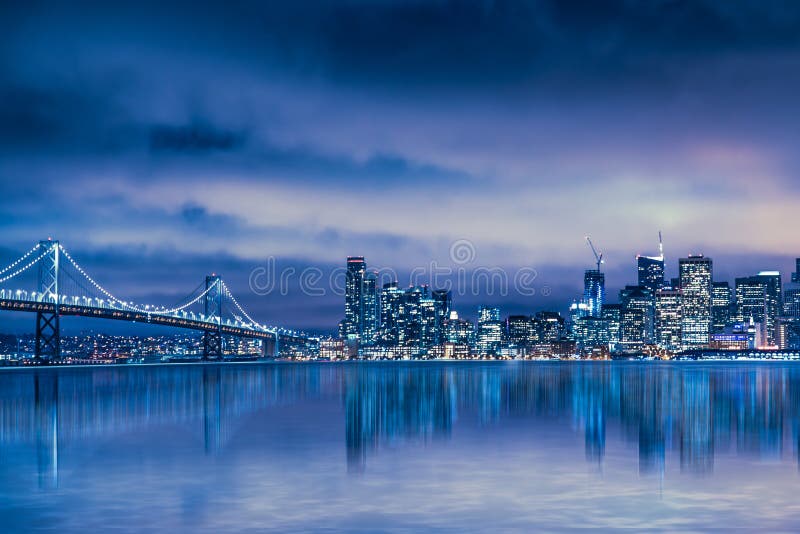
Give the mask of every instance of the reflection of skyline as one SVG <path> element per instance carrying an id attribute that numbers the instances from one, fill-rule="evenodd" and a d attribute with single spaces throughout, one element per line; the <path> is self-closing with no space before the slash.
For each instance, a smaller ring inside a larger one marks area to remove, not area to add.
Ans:
<path id="1" fill-rule="evenodd" d="M 94 439 L 177 423 L 202 440 L 206 453 L 223 454 L 243 417 L 273 407 L 291 414 L 295 406 L 310 400 L 341 402 L 347 466 L 352 473 L 365 471 L 370 454 L 379 454 L 381 447 L 451 438 L 456 424 L 477 426 L 483 434 L 511 419 L 531 424 L 573 427 L 584 436 L 585 462 L 603 464 L 608 434 L 618 429 L 624 440 L 637 446 L 640 474 L 663 473 L 670 456 L 677 459 L 683 471 L 713 473 L 715 454 L 734 453 L 773 459 L 789 452 L 796 456 L 800 435 L 800 370 L 790 365 L 746 365 L 568 364 L 400 364 L 181 366 L 87 369 L 51 369 L 0 373 L 0 454 L 14 444 L 34 448 L 41 487 L 54 487 L 58 484 L 59 454 L 67 444 L 84 444 Z"/>

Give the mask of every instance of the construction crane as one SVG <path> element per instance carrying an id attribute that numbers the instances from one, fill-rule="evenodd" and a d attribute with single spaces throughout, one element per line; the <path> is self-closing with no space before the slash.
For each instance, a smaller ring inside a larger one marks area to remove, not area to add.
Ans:
<path id="1" fill-rule="evenodd" d="M 596 270 L 600 273 L 600 266 L 603 262 L 603 253 L 598 253 L 593 244 L 589 236 L 586 236 L 585 238 L 593 253 L 595 257 L 596 261 Z"/>

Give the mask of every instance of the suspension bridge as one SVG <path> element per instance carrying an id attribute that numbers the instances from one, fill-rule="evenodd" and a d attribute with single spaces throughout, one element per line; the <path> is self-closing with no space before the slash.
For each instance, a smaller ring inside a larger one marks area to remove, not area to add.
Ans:
<path id="1" fill-rule="evenodd" d="M 218 360 L 223 358 L 223 336 L 260 339 L 264 356 L 278 356 L 284 346 L 302 350 L 311 340 L 305 336 L 291 330 L 260 324 L 251 317 L 235 298 L 221 276 L 214 274 L 205 277 L 204 281 L 176 304 L 170 307 L 136 303 L 116 297 L 91 277 L 57 240 L 45 240 L 40 242 L 12 263 L 0 270 L 0 310 L 36 313 L 35 359 L 42 363 L 59 361 L 61 354 L 61 336 L 60 317 L 75 316 L 108 319 L 189 329 L 202 332 L 203 342 L 203 360 Z M 8 287 L 15 283 L 20 287 Z"/>

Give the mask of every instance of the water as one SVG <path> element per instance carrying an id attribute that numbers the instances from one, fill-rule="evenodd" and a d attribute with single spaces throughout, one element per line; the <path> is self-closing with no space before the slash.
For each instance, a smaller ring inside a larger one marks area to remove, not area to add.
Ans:
<path id="1" fill-rule="evenodd" d="M 739 527 L 762 530 L 796 530 L 800 524 L 798 441 L 800 437 L 800 365 L 776 363 L 466 363 L 440 363 L 173 365 L 0 371 L 0 531 L 57 530 L 61 532 L 166 530 L 183 532 L 332 530 L 337 531 L 432 530 L 446 531 L 559 529 L 573 527 L 695 529 Z"/>

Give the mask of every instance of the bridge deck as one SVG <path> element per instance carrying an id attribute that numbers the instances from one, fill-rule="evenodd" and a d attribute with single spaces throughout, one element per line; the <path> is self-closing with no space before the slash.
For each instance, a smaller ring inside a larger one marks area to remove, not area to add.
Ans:
<path id="1" fill-rule="evenodd" d="M 170 315 L 150 314 L 134 311 L 103 308 L 68 304 L 61 304 L 57 307 L 61 316 L 77 316 L 146 323 L 202 331 L 216 331 L 219 325 L 195 319 L 178 317 Z M 34 312 L 54 312 L 55 305 L 52 303 L 10 299 L 0 299 L 0 311 Z M 275 339 L 274 333 L 223 324 L 219 327 L 223 335 L 261 339 Z M 295 342 L 302 342 L 306 339 L 284 334 L 280 334 L 280 339 Z"/>

